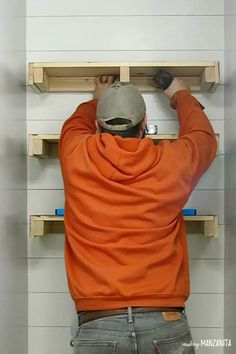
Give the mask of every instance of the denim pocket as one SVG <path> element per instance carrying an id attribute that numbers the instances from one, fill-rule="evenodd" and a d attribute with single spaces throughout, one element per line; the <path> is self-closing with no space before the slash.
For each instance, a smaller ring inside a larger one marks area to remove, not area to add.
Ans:
<path id="1" fill-rule="evenodd" d="M 154 340 L 154 345 L 156 349 L 156 353 L 161 354 L 195 354 L 195 350 L 193 345 L 192 344 L 192 337 L 191 332 L 192 331 L 188 330 L 182 334 L 175 337 L 167 338 L 166 339 Z"/>
<path id="2" fill-rule="evenodd" d="M 81 340 L 77 339 L 76 341 L 75 339 L 74 350 L 74 354 L 115 354 L 116 342 L 114 341 L 110 341 L 90 340 Z"/>

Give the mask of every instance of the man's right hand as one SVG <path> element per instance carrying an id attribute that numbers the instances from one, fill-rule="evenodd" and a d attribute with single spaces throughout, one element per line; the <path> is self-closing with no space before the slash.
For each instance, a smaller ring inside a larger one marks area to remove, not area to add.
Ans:
<path id="1" fill-rule="evenodd" d="M 190 88 L 184 83 L 184 81 L 177 78 L 174 78 L 170 86 L 165 90 L 164 89 L 164 94 L 169 98 L 171 99 L 174 95 L 177 92 L 181 90 L 189 90 L 187 91 L 191 92 Z"/>
<path id="2" fill-rule="evenodd" d="M 104 91 L 108 89 L 114 82 L 116 80 L 116 76 L 108 75 L 100 75 L 102 76 L 96 77 L 95 82 L 95 88 L 93 94 L 93 99 L 100 99 L 100 98 Z"/>

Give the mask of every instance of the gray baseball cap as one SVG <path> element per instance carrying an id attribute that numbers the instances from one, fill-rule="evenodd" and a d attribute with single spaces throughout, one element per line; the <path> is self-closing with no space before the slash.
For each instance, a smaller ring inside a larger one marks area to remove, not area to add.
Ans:
<path id="1" fill-rule="evenodd" d="M 138 89 L 135 86 L 128 83 L 119 82 L 115 82 L 103 93 L 98 101 L 97 108 L 97 120 L 100 126 L 109 130 L 118 131 L 125 131 L 136 125 L 141 122 L 144 118 L 146 113 L 146 106 L 142 96 Z M 129 122 L 122 124 L 115 125 L 109 124 L 109 121 L 116 118 L 122 118 L 128 120 Z"/>

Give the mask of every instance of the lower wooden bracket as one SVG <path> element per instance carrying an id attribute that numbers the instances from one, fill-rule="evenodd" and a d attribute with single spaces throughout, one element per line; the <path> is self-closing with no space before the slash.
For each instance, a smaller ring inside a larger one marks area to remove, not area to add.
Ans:
<path id="1" fill-rule="evenodd" d="M 64 216 L 48 215 L 32 215 L 30 218 L 30 237 L 37 236 L 43 236 L 49 233 L 58 234 L 65 233 L 64 222 Z M 186 228 L 188 234 L 201 234 L 205 236 L 218 237 L 219 221 L 218 216 L 214 215 L 199 215 L 195 216 L 184 216 L 184 220 L 186 221 Z"/>

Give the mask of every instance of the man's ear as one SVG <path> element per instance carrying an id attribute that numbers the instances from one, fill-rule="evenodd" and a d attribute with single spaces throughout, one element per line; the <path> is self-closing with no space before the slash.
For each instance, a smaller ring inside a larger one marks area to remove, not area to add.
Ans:
<path id="1" fill-rule="evenodd" d="M 97 133 L 100 133 L 100 128 L 98 123 L 96 119 L 95 121 L 95 125 L 97 130 L 96 129 Z"/>
<path id="2" fill-rule="evenodd" d="M 147 123 L 147 116 L 146 114 L 143 120 L 142 120 L 140 132 L 140 136 L 142 137 L 146 127 Z"/>
<path id="3" fill-rule="evenodd" d="M 147 116 L 146 113 L 143 121 L 144 127 L 145 128 L 147 124 Z"/>

